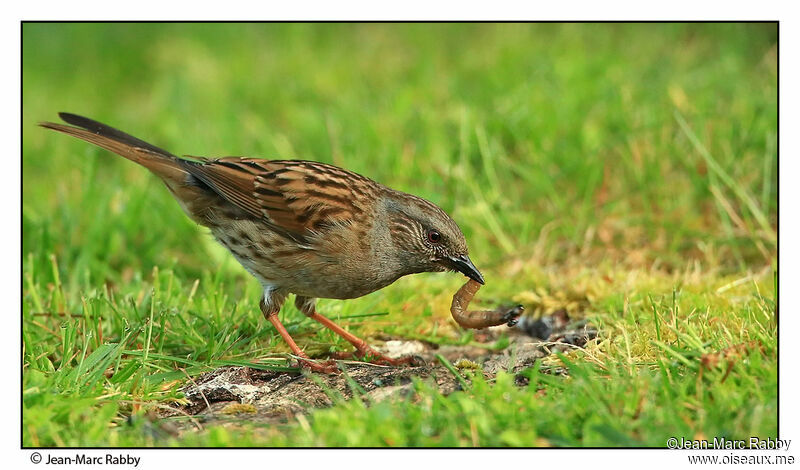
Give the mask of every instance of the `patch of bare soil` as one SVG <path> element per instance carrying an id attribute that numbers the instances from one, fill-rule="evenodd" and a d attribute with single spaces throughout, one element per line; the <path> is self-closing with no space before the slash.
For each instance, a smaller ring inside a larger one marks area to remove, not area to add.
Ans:
<path id="1" fill-rule="evenodd" d="M 200 376 L 185 386 L 183 391 L 189 402 L 181 411 L 194 417 L 193 423 L 242 421 L 285 422 L 297 414 L 333 405 L 332 397 L 353 398 L 353 381 L 366 401 L 378 402 L 384 400 L 403 399 L 413 394 L 412 377 L 418 377 L 435 386 L 445 395 L 461 389 L 460 380 L 438 360 L 437 355 L 441 355 L 453 364 L 481 370 L 486 378 L 494 377 L 500 370 L 518 372 L 533 366 L 536 360 L 554 352 L 583 346 L 597 335 L 595 328 L 579 323 L 570 323 L 566 311 L 560 310 L 535 321 L 523 317 L 516 327 L 510 328 L 503 326 L 481 330 L 477 337 L 480 341 L 493 342 L 504 330 L 510 337 L 511 345 L 503 351 L 493 351 L 477 346 L 439 346 L 418 341 L 387 340 L 378 350 L 392 357 L 416 355 L 425 360 L 425 365 L 397 367 L 376 365 L 357 361 L 340 361 L 341 374 L 331 375 L 266 371 L 243 367 L 224 367 Z M 517 384 L 527 385 L 527 378 L 518 374 Z M 185 427 L 194 426 L 188 421 Z"/>

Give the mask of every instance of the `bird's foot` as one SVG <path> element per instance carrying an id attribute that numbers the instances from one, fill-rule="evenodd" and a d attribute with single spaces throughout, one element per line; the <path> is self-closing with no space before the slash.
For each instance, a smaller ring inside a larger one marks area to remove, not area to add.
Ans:
<path id="1" fill-rule="evenodd" d="M 414 367 L 419 366 L 424 366 L 425 362 L 422 357 L 415 355 L 396 358 L 391 358 L 368 346 L 351 352 L 335 352 L 330 356 L 336 359 L 359 359 L 372 364 L 392 366 L 399 366 L 406 365 Z"/>
<path id="2" fill-rule="evenodd" d="M 300 357 L 297 358 L 300 368 L 313 372 L 325 374 L 337 374 L 341 372 L 335 360 L 317 361 L 307 358 Z"/>

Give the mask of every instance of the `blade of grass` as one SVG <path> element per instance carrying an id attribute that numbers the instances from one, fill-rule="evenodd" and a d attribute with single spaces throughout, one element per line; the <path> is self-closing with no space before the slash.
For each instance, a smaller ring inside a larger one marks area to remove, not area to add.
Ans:
<path id="1" fill-rule="evenodd" d="M 728 188 L 732 190 L 741 201 L 745 204 L 756 219 L 771 243 L 776 243 L 777 237 L 775 232 L 769 223 L 768 219 L 756 202 L 741 185 L 736 183 L 733 179 L 718 163 L 697 137 L 681 114 L 676 110 L 674 115 L 684 133 L 689 139 L 692 144 L 705 161 L 708 167 L 717 175 Z"/>
<path id="2" fill-rule="evenodd" d="M 469 390 L 470 386 L 466 380 L 446 358 L 440 354 L 436 354 L 436 358 L 441 362 L 446 369 L 451 372 L 461 385 L 463 390 Z"/>

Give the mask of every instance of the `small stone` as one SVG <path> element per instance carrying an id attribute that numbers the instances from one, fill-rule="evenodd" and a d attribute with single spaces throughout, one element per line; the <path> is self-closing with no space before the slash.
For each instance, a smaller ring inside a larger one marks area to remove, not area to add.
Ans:
<path id="1" fill-rule="evenodd" d="M 418 341 L 409 341 L 391 340 L 386 342 L 381 349 L 381 352 L 392 358 L 398 358 L 404 356 L 418 355 L 419 354 L 425 352 L 426 348 L 422 342 Z"/>

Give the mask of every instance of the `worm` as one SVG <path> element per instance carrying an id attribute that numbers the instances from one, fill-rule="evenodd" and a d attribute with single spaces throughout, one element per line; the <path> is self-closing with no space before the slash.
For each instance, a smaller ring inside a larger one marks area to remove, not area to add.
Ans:
<path id="1" fill-rule="evenodd" d="M 455 321 L 461 326 L 465 328 L 478 329 L 505 324 L 509 326 L 514 326 L 517 322 L 524 308 L 520 305 L 510 308 L 499 308 L 495 310 L 477 311 L 471 311 L 467 310 L 470 302 L 482 285 L 470 278 L 453 296 L 450 311 Z"/>

